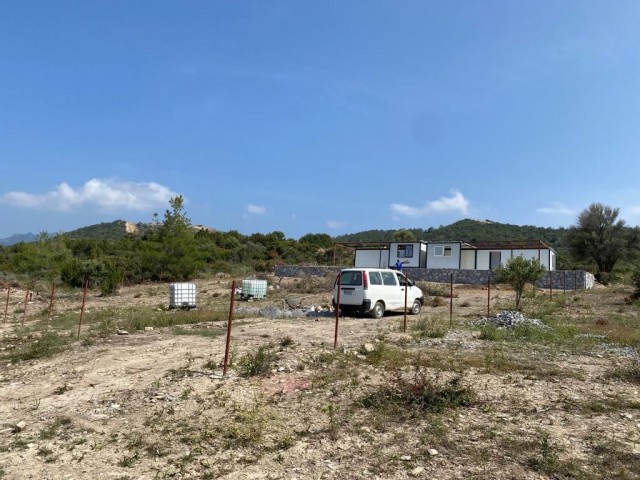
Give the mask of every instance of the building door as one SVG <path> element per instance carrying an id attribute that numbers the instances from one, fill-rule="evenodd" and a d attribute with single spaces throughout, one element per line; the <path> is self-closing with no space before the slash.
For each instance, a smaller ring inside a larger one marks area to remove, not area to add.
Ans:
<path id="1" fill-rule="evenodd" d="M 500 266 L 501 260 L 501 252 L 490 252 L 490 270 L 494 270 Z"/>

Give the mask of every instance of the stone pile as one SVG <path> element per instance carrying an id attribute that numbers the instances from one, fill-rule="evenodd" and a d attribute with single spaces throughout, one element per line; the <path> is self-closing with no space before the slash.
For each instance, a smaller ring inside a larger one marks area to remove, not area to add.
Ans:
<path id="1" fill-rule="evenodd" d="M 235 310 L 238 313 L 243 315 L 276 319 L 295 318 L 306 318 L 331 317 L 335 315 L 331 310 L 320 307 L 307 307 L 300 309 L 284 309 L 271 306 L 268 306 L 263 308 L 253 307 L 240 307 Z"/>
<path id="2" fill-rule="evenodd" d="M 481 326 L 493 325 L 499 328 L 513 328 L 519 325 L 533 326 L 540 328 L 548 328 L 538 319 L 530 319 L 528 318 L 520 312 L 514 311 L 501 311 L 490 317 L 483 317 L 474 324 Z"/>

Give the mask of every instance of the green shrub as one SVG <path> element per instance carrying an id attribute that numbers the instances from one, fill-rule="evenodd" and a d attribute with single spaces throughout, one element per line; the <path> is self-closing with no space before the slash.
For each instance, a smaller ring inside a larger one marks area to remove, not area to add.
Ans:
<path id="1" fill-rule="evenodd" d="M 415 370 L 413 378 L 407 379 L 398 374 L 391 384 L 383 385 L 376 391 L 361 399 L 361 404 L 366 408 L 380 408 L 409 406 L 422 410 L 427 410 L 435 412 L 441 412 L 446 409 L 472 405 L 475 399 L 475 393 L 472 388 L 463 385 L 461 376 L 456 376 L 448 380 L 442 380 L 439 373 L 433 375 L 426 372 L 419 366 Z"/>
<path id="2" fill-rule="evenodd" d="M 271 345 L 264 345 L 259 347 L 255 353 L 248 353 L 241 358 L 238 365 L 241 376 L 248 377 L 262 375 L 266 375 L 270 373 L 276 361 L 276 353 Z"/>
<path id="3" fill-rule="evenodd" d="M 26 342 L 15 351 L 10 352 L 8 356 L 12 361 L 22 361 L 49 357 L 58 353 L 64 349 L 68 342 L 68 338 L 60 336 L 54 332 L 45 332 L 40 337 L 27 339 Z"/>

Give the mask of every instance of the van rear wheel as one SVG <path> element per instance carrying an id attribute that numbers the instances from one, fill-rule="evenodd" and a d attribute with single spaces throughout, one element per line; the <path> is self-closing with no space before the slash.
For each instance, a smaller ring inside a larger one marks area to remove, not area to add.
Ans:
<path id="1" fill-rule="evenodd" d="M 378 300 L 371 311 L 371 314 L 373 318 L 378 319 L 383 318 L 384 314 L 384 304 Z"/>

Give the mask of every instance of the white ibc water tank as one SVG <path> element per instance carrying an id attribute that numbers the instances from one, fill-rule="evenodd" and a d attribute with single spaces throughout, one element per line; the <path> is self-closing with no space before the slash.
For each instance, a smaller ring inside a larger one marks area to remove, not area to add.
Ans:
<path id="1" fill-rule="evenodd" d="M 267 280 L 242 280 L 241 282 L 242 298 L 246 299 L 251 298 L 260 299 L 265 297 L 267 292 Z"/>
<path id="2" fill-rule="evenodd" d="M 192 283 L 172 283 L 169 287 L 169 309 L 179 308 L 186 309 L 196 308 L 196 285 Z"/>

